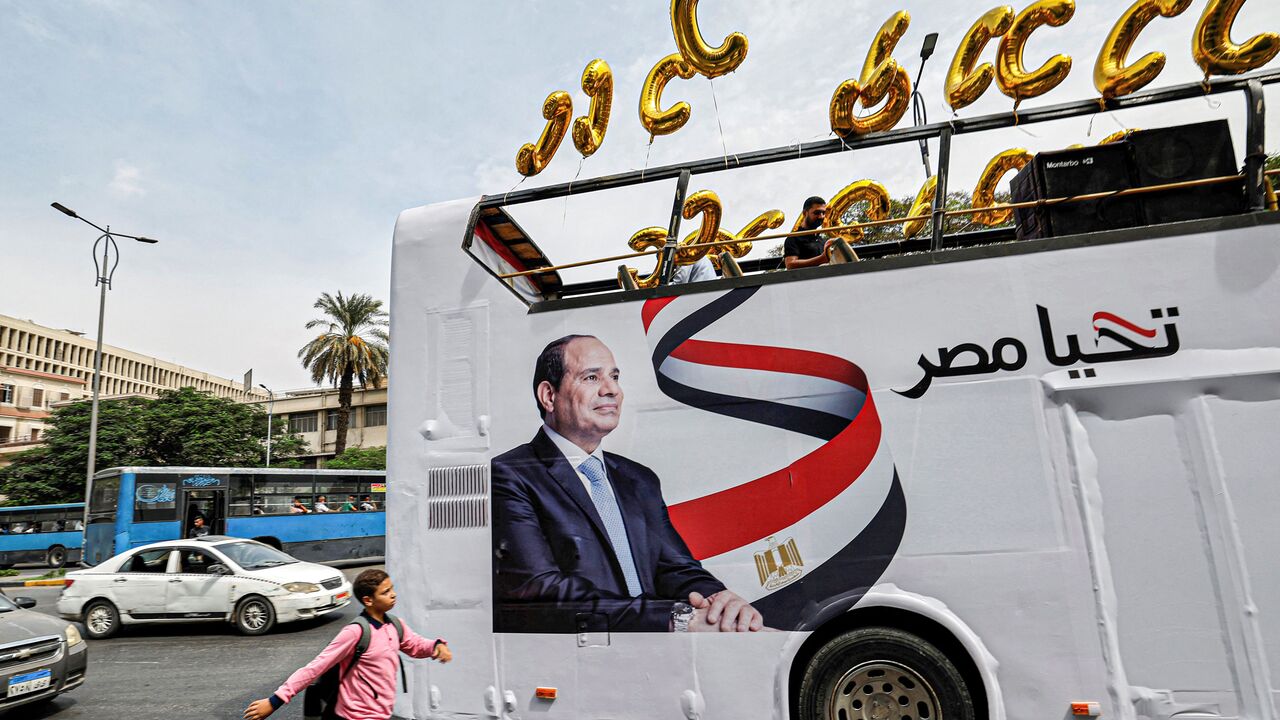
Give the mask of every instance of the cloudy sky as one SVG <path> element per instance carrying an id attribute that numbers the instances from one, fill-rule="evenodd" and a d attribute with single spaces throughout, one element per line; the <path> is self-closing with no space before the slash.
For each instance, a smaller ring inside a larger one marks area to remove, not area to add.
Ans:
<path id="1" fill-rule="evenodd" d="M 905 0 L 895 5 L 858 0 L 702 0 L 699 23 L 713 41 L 736 29 L 750 38 L 748 60 L 731 76 L 671 82 L 665 101 L 687 100 L 694 109 L 689 125 L 650 144 L 635 111 L 640 85 L 653 62 L 675 50 L 665 1 L 471 0 L 464 2 L 171 2 L 0 0 L 0 99 L 0 313 L 92 333 L 97 307 L 89 250 L 96 233 L 48 208 L 55 200 L 119 231 L 159 237 L 160 245 L 122 244 L 123 258 L 108 300 L 107 342 L 233 378 L 254 367 L 258 379 L 278 389 L 308 385 L 294 353 L 307 339 L 312 300 L 322 291 L 366 292 L 387 300 L 393 224 L 398 212 L 416 205 L 513 189 L 521 179 L 514 169 L 515 150 L 541 132 L 540 104 L 551 90 L 569 90 L 578 116 L 587 108 L 578 80 L 588 60 L 604 57 L 616 75 L 614 111 L 603 148 L 583 162 L 567 139 L 548 169 L 521 188 L 829 137 L 827 106 L 835 85 L 859 72 L 873 33 L 894 9 L 907 9 L 913 20 L 895 55 L 915 76 L 920 42 L 928 31 L 941 36 L 921 82 L 931 121 L 951 115 L 942 98 L 943 75 L 964 32 L 990 4 L 961 0 Z M 726 226 L 735 229 L 767 208 L 782 209 L 791 221 L 806 195 L 829 195 L 856 178 L 880 179 L 895 196 L 913 195 L 925 177 L 915 146 L 899 146 L 701 176 L 691 189 L 714 188 L 725 202 Z M 631 231 L 666 221 L 674 180 L 627 190 L 522 206 L 515 214 L 554 261 L 565 261 L 621 252 Z M 1098 139 L 1122 127 L 1147 127 L 1215 117 L 1231 117 L 1239 153 L 1242 98 L 1223 96 L 1212 102 L 1200 98 L 1153 111 L 1135 110 L 968 137 L 954 149 L 952 187 L 970 188 L 989 156 L 1012 146 L 1037 151 Z M 1064 27 L 1037 30 L 1026 52 L 1029 67 L 1060 51 L 1076 63 L 1065 83 L 1024 108 L 1093 96 L 1092 61 L 1121 6 L 1105 0 L 1079 0 L 1075 18 Z M 1152 87 L 1198 80 L 1189 41 L 1204 0 L 1180 17 L 1154 20 L 1131 55 L 1162 49 L 1170 61 Z M 1262 30 L 1280 31 L 1280 3 L 1248 0 L 1236 21 L 1236 41 Z M 960 116 L 1007 112 L 1012 103 L 993 88 Z M 1272 152 L 1280 146 L 1280 89 L 1270 89 L 1268 131 Z"/>

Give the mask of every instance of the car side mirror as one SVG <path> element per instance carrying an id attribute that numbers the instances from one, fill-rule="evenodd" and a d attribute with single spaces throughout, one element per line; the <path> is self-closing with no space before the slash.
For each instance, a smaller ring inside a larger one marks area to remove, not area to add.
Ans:
<path id="1" fill-rule="evenodd" d="M 229 575 L 233 573 L 225 564 L 219 563 L 213 563 L 207 567 L 206 572 L 207 574 L 218 575 Z"/>
<path id="2" fill-rule="evenodd" d="M 22 609 L 29 609 L 33 608 L 37 605 L 37 601 L 33 598 L 24 596 L 13 598 L 13 603 Z"/>

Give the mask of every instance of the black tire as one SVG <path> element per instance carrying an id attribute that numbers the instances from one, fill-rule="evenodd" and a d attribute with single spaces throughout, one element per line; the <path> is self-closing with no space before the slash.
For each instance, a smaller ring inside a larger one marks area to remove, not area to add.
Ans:
<path id="1" fill-rule="evenodd" d="M 55 569 L 59 569 L 65 566 L 67 554 L 65 548 L 60 545 L 55 545 L 48 549 L 46 556 L 46 565 Z"/>
<path id="2" fill-rule="evenodd" d="M 272 603 L 266 598 L 255 594 L 244 598 L 237 604 L 233 617 L 233 623 L 241 634 L 252 636 L 265 634 L 274 627 L 276 615 Z"/>
<path id="3" fill-rule="evenodd" d="M 850 631 L 836 637 L 820 648 L 807 665 L 797 698 L 798 720 L 868 720 L 873 716 L 879 720 L 976 720 L 972 697 L 960 672 L 947 656 L 925 640 L 908 632 L 888 627 L 868 627 Z"/>
<path id="4" fill-rule="evenodd" d="M 115 606 L 109 601 L 100 598 L 92 601 L 86 605 L 83 611 L 83 619 L 87 637 L 94 639 L 104 639 L 112 636 L 118 632 L 121 624 L 119 613 Z"/>

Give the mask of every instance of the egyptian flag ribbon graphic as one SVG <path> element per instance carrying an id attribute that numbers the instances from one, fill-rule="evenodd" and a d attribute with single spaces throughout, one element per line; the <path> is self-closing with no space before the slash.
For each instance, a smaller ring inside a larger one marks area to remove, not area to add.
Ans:
<path id="1" fill-rule="evenodd" d="M 834 355 L 790 348 L 700 340 L 695 336 L 745 303 L 761 288 L 738 288 L 698 305 L 703 295 L 652 299 L 643 304 L 642 315 L 658 387 L 668 397 L 692 408 L 815 438 L 823 442 L 815 450 L 765 475 L 669 507 L 670 519 L 696 558 L 724 567 L 753 566 L 753 553 L 765 548 L 771 536 L 785 542 L 787 533 L 805 537 L 803 577 L 762 596 L 731 584 L 731 589 L 752 601 L 770 628 L 793 630 L 809 628 L 852 606 L 880 577 L 897 551 L 905 528 L 906 506 L 902 488 L 883 440 L 881 425 L 864 371 L 854 364 Z"/>

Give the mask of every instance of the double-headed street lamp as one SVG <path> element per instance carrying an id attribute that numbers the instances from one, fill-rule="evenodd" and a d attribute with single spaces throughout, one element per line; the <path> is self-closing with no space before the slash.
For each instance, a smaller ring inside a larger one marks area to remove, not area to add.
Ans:
<path id="1" fill-rule="evenodd" d="M 94 369 L 86 482 L 86 496 L 84 524 L 87 531 L 93 477 L 95 473 L 96 447 L 103 350 L 103 331 L 106 291 L 110 287 L 115 270 L 119 262 L 119 250 L 115 240 L 116 236 L 135 240 L 142 243 L 155 244 L 157 240 L 145 237 L 111 232 L 109 225 L 104 228 L 80 216 L 76 212 L 57 202 L 53 202 L 50 206 L 66 215 L 90 225 L 102 233 L 93 246 L 93 253 L 96 275 L 95 286 L 100 287 L 100 297 Z M 101 245 L 101 263 L 97 256 Z"/>

